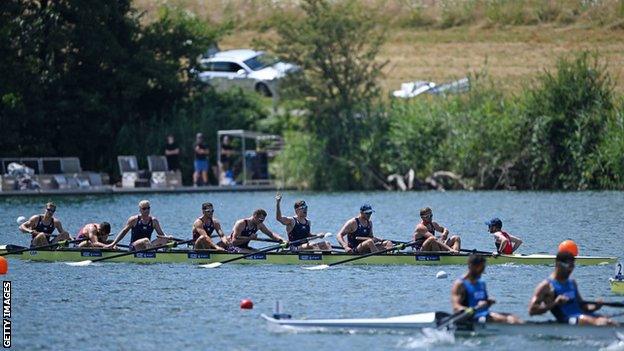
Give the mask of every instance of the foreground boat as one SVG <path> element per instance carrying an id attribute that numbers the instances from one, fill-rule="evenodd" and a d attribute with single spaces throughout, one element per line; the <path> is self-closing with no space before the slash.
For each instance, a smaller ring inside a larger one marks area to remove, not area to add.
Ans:
<path id="1" fill-rule="evenodd" d="M 219 262 L 243 255 L 232 253 L 226 253 L 213 251 L 173 250 L 164 252 L 151 252 L 139 253 L 111 259 L 110 262 L 147 263 L 174 263 L 205 264 Z M 452 255 L 447 252 L 401 252 L 397 253 L 375 255 L 350 262 L 349 264 L 378 265 L 466 265 L 468 253 Z M 325 253 L 317 252 L 304 252 L 294 253 L 285 251 L 279 252 L 259 253 L 235 262 L 243 264 L 282 264 L 315 265 L 334 263 L 357 255 L 338 252 Z M 31 250 L 18 254 L 11 254 L 6 257 L 37 261 L 61 261 L 66 262 L 87 260 L 115 255 L 125 251 L 112 250 L 67 248 L 69 249 L 49 249 Z M 488 258 L 488 264 L 550 265 L 554 263 L 554 255 L 504 255 Z M 576 265 L 595 265 L 612 264 L 616 261 L 616 257 L 578 256 L 576 260 Z M 23 249 L 25 247 L 10 245 L 0 245 L 0 254 Z"/>
<path id="2" fill-rule="evenodd" d="M 327 331 L 336 330 L 380 330 L 395 331 L 431 328 L 438 328 L 450 314 L 442 312 L 429 312 L 384 318 L 334 319 L 319 319 L 301 320 L 286 318 L 276 318 L 265 315 L 261 315 L 269 324 L 289 328 L 300 330 Z M 603 327 L 562 324 L 550 321 L 544 322 L 529 322 L 522 324 L 480 323 L 465 322 L 443 329 L 451 331 L 458 335 L 466 335 L 470 336 L 481 335 L 520 335 L 543 336 L 566 338 L 607 339 L 620 338 L 624 336 L 624 327 L 607 326 Z"/>

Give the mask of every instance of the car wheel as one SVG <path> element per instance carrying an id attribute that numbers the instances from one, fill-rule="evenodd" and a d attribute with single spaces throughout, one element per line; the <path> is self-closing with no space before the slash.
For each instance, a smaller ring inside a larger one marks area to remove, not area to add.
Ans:
<path id="1" fill-rule="evenodd" d="M 262 83 L 258 83 L 255 88 L 256 92 L 266 97 L 272 97 L 272 93 L 266 84 Z"/>

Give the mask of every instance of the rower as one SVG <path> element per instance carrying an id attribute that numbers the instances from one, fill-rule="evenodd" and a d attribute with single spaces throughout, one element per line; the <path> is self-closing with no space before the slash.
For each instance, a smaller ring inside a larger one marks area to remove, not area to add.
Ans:
<path id="1" fill-rule="evenodd" d="M 31 247 L 43 246 L 55 243 L 64 240 L 71 240 L 71 237 L 68 232 L 64 230 L 60 220 L 54 217 L 56 206 L 53 202 L 48 202 L 46 205 L 44 214 L 34 215 L 30 219 L 19 226 L 20 230 L 25 233 L 31 234 Z M 55 229 L 59 234 L 54 238 L 50 238 Z"/>
<path id="2" fill-rule="evenodd" d="M 509 255 L 514 253 L 519 247 L 522 243 L 522 240 L 517 237 L 510 234 L 502 230 L 502 221 L 498 218 L 493 218 L 485 223 L 488 227 L 489 232 L 493 235 L 495 239 L 495 243 L 497 250 L 498 254 L 505 254 Z"/>
<path id="3" fill-rule="evenodd" d="M 571 324 L 605 326 L 606 325 L 618 325 L 617 322 L 609 318 L 593 313 L 602 307 L 601 303 L 591 304 L 585 303 L 579 293 L 576 281 L 570 278 L 575 266 L 575 257 L 573 253 L 566 251 L 560 251 L 557 255 L 555 261 L 555 269 L 548 279 L 544 280 L 537 286 L 529 304 L 529 313 L 531 316 L 545 313 L 549 311 L 553 314 L 559 323 Z"/>
<path id="4" fill-rule="evenodd" d="M 226 251 L 223 247 L 217 245 L 211 240 L 211 236 L 214 231 L 216 231 L 221 240 L 226 246 L 229 242 L 222 229 L 219 220 L 213 217 L 214 212 L 213 203 L 207 202 L 202 204 L 202 215 L 194 221 L 192 232 L 194 243 L 194 250 L 213 250 Z"/>
<path id="5" fill-rule="evenodd" d="M 150 215 L 151 206 L 149 200 L 143 200 L 139 202 L 139 215 L 129 217 L 125 225 L 111 244 L 106 245 L 105 248 L 112 248 L 123 239 L 126 234 L 131 230 L 131 241 L 129 249 L 132 251 L 135 250 L 139 250 L 148 249 L 154 246 L 160 246 L 166 244 L 172 237 L 164 235 L 158 220 Z M 151 237 L 154 230 L 157 232 L 157 238 L 151 242 Z"/>
<path id="6" fill-rule="evenodd" d="M 79 243 L 77 247 L 98 247 L 103 248 L 109 243 L 107 242 L 111 231 L 111 225 L 107 222 L 103 222 L 98 224 L 94 223 L 87 224 L 80 229 L 76 238 L 77 240 L 82 239 L 86 239 Z"/>
<path id="7" fill-rule="evenodd" d="M 226 246 L 229 252 L 240 253 L 250 253 L 257 250 L 249 246 L 249 241 L 257 239 L 257 231 L 259 230 L 274 240 L 282 243 L 286 242 L 278 234 L 268 229 L 263 222 L 266 219 L 267 213 L 264 209 L 256 209 L 250 217 L 238 220 L 235 224 L 229 239 L 229 245 Z M 218 244 L 225 247 L 225 243 L 221 242 Z"/>
<path id="8" fill-rule="evenodd" d="M 495 303 L 495 300 L 489 297 L 487 291 L 485 282 L 481 278 L 486 266 L 486 260 L 483 255 L 469 255 L 468 262 L 468 271 L 462 278 L 457 280 L 452 287 L 451 292 L 451 300 L 453 312 L 459 312 L 468 308 L 472 308 L 476 310 L 475 314 L 472 316 L 473 321 L 484 322 L 493 322 L 515 324 L 524 322 L 520 318 L 512 314 L 492 312 L 488 308 Z"/>
<path id="9" fill-rule="evenodd" d="M 431 219 L 433 216 L 431 208 L 425 206 L 420 212 L 421 221 L 417 224 L 413 235 L 413 239 L 416 243 L 413 247 L 415 251 L 449 251 L 455 253 L 459 252 L 461 245 L 461 240 L 459 236 L 455 235 L 448 238 L 449 230 Z M 436 231 L 442 233 L 439 239 L 435 236 Z"/>
<path id="10" fill-rule="evenodd" d="M 307 219 L 307 205 L 303 199 L 294 203 L 295 216 L 289 217 L 282 216 L 280 205 L 282 195 L 278 193 L 275 198 L 276 200 L 276 217 L 277 221 L 286 226 L 287 235 L 290 242 L 307 238 L 313 236 L 311 233 L 311 221 Z M 291 251 L 319 250 L 324 251 L 331 251 L 331 243 L 324 241 L 317 243 L 311 243 L 307 242 L 297 246 L 290 246 Z"/>
<path id="11" fill-rule="evenodd" d="M 385 240 L 375 237 L 373 233 L 373 224 L 371 220 L 372 213 L 375 212 L 370 204 L 365 204 L 360 207 L 360 212 L 358 216 L 347 221 L 340 230 L 337 236 L 337 240 L 347 253 L 361 254 L 365 253 L 374 252 L 385 249 L 389 249 L 393 247 L 393 243 L 389 240 Z M 347 237 L 345 241 L 345 236 Z"/>

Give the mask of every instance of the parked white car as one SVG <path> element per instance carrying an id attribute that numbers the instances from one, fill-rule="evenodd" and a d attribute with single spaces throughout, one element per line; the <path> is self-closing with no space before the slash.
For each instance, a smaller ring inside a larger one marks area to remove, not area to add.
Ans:
<path id="1" fill-rule="evenodd" d="M 292 64 L 281 62 L 261 51 L 257 51 L 246 49 L 240 49 L 238 50 L 228 50 L 218 52 L 208 57 L 204 57 L 199 60 L 200 66 L 197 73 L 198 79 L 218 90 L 226 90 L 237 87 L 244 90 L 255 91 L 265 96 L 274 98 L 278 96 L 278 81 L 291 71 L 296 70 L 296 66 Z"/>

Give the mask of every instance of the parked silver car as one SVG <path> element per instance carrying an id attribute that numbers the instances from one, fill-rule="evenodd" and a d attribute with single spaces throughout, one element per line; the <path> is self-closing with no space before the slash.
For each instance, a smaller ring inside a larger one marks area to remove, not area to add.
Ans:
<path id="1" fill-rule="evenodd" d="M 212 86 L 218 90 L 227 90 L 233 88 L 238 87 L 244 90 L 255 91 L 267 97 L 278 97 L 278 81 L 288 73 L 296 69 L 296 66 L 292 64 L 281 62 L 261 51 L 257 51 L 246 49 L 240 49 L 238 50 L 228 50 L 215 53 L 208 57 L 201 58 L 199 61 L 200 65 L 197 75 L 199 80 Z"/>

